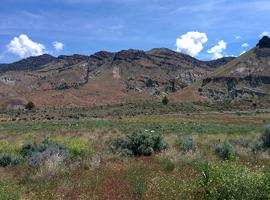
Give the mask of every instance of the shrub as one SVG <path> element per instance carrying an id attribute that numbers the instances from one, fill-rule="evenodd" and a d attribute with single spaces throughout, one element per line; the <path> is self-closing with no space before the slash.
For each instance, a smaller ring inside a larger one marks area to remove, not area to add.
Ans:
<path id="1" fill-rule="evenodd" d="M 24 144 L 21 149 L 20 152 L 20 154 L 24 157 L 29 157 L 33 154 L 32 153 L 36 151 L 37 149 L 38 148 L 36 143 L 26 143 L 28 144 Z"/>
<path id="2" fill-rule="evenodd" d="M 187 152 L 191 151 L 195 152 L 196 151 L 198 147 L 197 146 L 194 142 L 192 138 L 186 138 L 184 139 L 178 139 L 176 142 L 177 147 L 182 150 Z"/>
<path id="3" fill-rule="evenodd" d="M 138 131 L 140 132 L 133 133 L 126 136 L 119 136 L 115 138 L 114 137 L 110 143 L 110 147 L 113 152 L 122 154 L 127 155 L 142 156 L 140 155 L 149 156 L 156 152 L 160 152 L 161 150 L 165 149 L 167 145 L 164 143 L 163 138 L 160 134 L 153 134 L 142 131 Z"/>
<path id="4" fill-rule="evenodd" d="M 175 164 L 169 160 L 167 159 L 166 159 L 162 161 L 161 164 L 161 168 L 167 171 L 173 171 L 175 168 Z"/>
<path id="5" fill-rule="evenodd" d="M 20 151 L 20 153 L 23 157 L 28 159 L 31 166 L 37 168 L 44 164 L 44 163 L 48 161 L 57 159 L 62 161 L 66 159 L 69 155 L 67 150 L 61 145 L 52 141 L 51 141 L 47 138 L 40 143 L 41 144 L 34 143 L 30 143 L 23 145 Z"/>
<path id="6" fill-rule="evenodd" d="M 130 144 L 129 146 L 130 142 L 129 139 L 126 137 L 120 136 L 116 136 L 118 137 L 113 138 L 110 143 L 110 147 L 113 152 L 116 153 L 120 153 L 122 155 L 129 155 L 129 156 L 133 155 L 133 153 L 131 149 L 130 148 Z"/>
<path id="7" fill-rule="evenodd" d="M 268 149 L 270 148 L 270 125 L 269 125 L 267 126 L 266 126 L 265 130 L 261 137 L 262 145 L 263 148 Z"/>
<path id="8" fill-rule="evenodd" d="M 234 148 L 229 141 L 225 140 L 224 142 L 217 145 L 215 149 L 215 152 L 218 157 L 223 160 L 227 160 L 231 159 L 234 155 L 235 153 Z"/>
<path id="9" fill-rule="evenodd" d="M 205 199 L 229 199 L 250 200 L 254 200 L 269 199 L 270 197 L 269 188 L 270 190 L 270 185 L 269 176 L 265 176 L 262 172 L 253 171 L 246 167 L 238 163 L 226 162 L 218 162 L 208 167 L 203 170 L 202 176 L 199 181 L 201 187 L 201 191 Z"/>
<path id="10" fill-rule="evenodd" d="M 2 167 L 6 167 L 12 165 L 16 165 L 20 163 L 21 159 L 18 157 L 11 154 L 1 154 L 0 157 L 0 166 Z"/>
<path id="11" fill-rule="evenodd" d="M 263 150 L 270 149 L 270 125 L 267 125 L 265 128 L 264 132 L 256 142 L 254 148 L 253 146 L 253 151 L 259 150 Z"/>
<path id="12" fill-rule="evenodd" d="M 35 104 L 31 101 L 29 102 L 25 105 L 25 109 L 30 110 L 34 109 L 35 108 Z"/>
<path id="13" fill-rule="evenodd" d="M 46 138 L 39 144 L 38 144 L 34 142 L 28 143 L 23 145 L 20 151 L 20 154 L 24 157 L 28 157 L 32 156 L 33 153 L 42 152 L 43 152 L 47 149 L 52 147 L 58 149 L 64 149 L 64 146 L 61 145 Z"/>
<path id="14" fill-rule="evenodd" d="M 49 166 L 51 163 L 51 166 L 60 164 L 61 163 L 65 160 L 67 159 L 68 155 L 66 151 L 65 150 L 54 147 L 50 146 L 52 147 L 45 148 L 47 149 L 41 152 L 34 152 L 31 156 L 29 160 L 30 162 L 30 166 L 37 168 L 45 164 L 46 163 L 48 163 Z"/>
<path id="15" fill-rule="evenodd" d="M 239 139 L 232 139 L 228 140 L 231 144 L 236 145 L 238 145 L 242 147 L 246 148 L 250 147 L 250 141 L 246 139 L 242 138 L 237 138 Z"/>
<path id="16" fill-rule="evenodd" d="M 163 105 L 167 105 L 169 102 L 169 100 L 166 95 L 165 97 L 163 97 L 162 101 Z"/>

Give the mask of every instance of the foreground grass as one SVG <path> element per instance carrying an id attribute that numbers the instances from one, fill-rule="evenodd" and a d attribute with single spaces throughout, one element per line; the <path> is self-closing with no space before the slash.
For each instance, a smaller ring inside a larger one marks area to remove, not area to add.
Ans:
<path id="1" fill-rule="evenodd" d="M 26 161 L 19 165 L 0 168 L 0 200 L 9 199 L 150 199 L 270 199 L 270 159 L 268 154 L 264 152 L 254 154 L 251 150 L 258 136 L 262 131 L 268 120 L 268 116 L 241 116 L 224 114 L 223 119 L 221 114 L 215 117 L 210 115 L 182 116 L 158 116 L 129 118 L 114 120 L 110 119 L 96 120 L 63 121 L 5 122 L 0 122 L 0 153 L 9 153 L 20 157 L 20 150 L 23 144 L 30 142 L 35 142 L 39 143 L 47 137 L 51 140 L 65 147 L 71 154 L 70 160 L 60 165 L 48 165 L 37 168 L 31 168 Z M 113 153 L 108 150 L 108 140 L 117 135 L 124 135 L 138 129 L 143 129 L 152 134 L 161 133 L 168 145 L 167 149 L 158 154 L 148 157 L 124 157 Z M 215 153 L 216 145 L 224 141 L 230 141 L 236 151 L 234 157 L 228 161 L 222 161 Z M 196 143 L 196 148 L 189 148 L 189 141 Z M 185 141 L 180 144 L 176 141 Z"/>

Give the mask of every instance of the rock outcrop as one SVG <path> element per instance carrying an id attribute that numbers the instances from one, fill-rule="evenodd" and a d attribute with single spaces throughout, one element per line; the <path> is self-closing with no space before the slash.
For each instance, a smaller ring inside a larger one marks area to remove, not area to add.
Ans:
<path id="1" fill-rule="evenodd" d="M 257 47 L 262 48 L 270 48 L 270 38 L 268 36 L 264 36 L 259 42 L 257 45 Z"/>
<path id="2" fill-rule="evenodd" d="M 140 95 L 144 98 L 151 98 L 154 96 L 163 96 L 178 92 L 190 85 L 210 75 L 220 65 L 225 64 L 234 58 L 226 58 L 215 61 L 207 62 L 201 61 L 187 55 L 164 48 L 160 48 L 147 51 L 136 50 L 132 49 L 120 51 L 116 53 L 101 51 L 89 56 L 75 54 L 70 56 L 62 55 L 56 58 L 49 55 L 45 55 L 27 58 L 11 64 L 0 65 L 0 94 L 0 109 L 2 101 L 7 105 L 10 100 L 17 102 L 35 101 L 36 105 L 89 105 L 96 104 L 122 102 L 124 97 L 136 98 Z"/>
<path id="3" fill-rule="evenodd" d="M 256 47 L 252 49 L 248 52 L 223 66 L 222 69 L 217 69 L 212 75 L 208 77 L 203 79 L 201 86 L 197 91 L 199 95 L 207 97 L 211 99 L 238 99 L 260 97 L 270 97 L 270 37 L 264 36 L 259 42 Z"/>

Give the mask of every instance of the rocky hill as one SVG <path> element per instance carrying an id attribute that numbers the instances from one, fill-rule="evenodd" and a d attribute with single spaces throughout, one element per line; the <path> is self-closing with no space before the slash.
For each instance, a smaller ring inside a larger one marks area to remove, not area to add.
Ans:
<path id="1" fill-rule="evenodd" d="M 138 99 L 146 99 L 168 95 L 177 92 L 190 85 L 210 75 L 219 66 L 232 60 L 234 58 L 226 58 L 215 61 L 207 62 L 200 61 L 187 55 L 175 52 L 171 50 L 163 48 L 149 50 L 148 52 L 130 49 L 114 53 L 102 51 L 90 56 L 79 55 L 63 56 L 55 57 L 48 55 L 44 55 L 36 57 L 32 57 L 10 64 L 6 64 L 0 65 L 0 108 L 15 108 L 22 107 L 27 101 L 32 101 L 39 106 L 90 106 L 100 104 L 110 104 L 131 101 Z"/>
<path id="2" fill-rule="evenodd" d="M 202 96 L 217 100 L 218 99 L 227 99 L 231 100 L 234 99 L 270 97 L 270 37 L 264 36 L 255 47 L 248 52 L 228 63 L 221 68 L 218 69 L 212 73 L 210 77 L 204 78 L 197 92 Z"/>
<path id="3" fill-rule="evenodd" d="M 56 60 L 56 58 L 48 54 L 44 54 L 44 55 L 34 57 L 30 57 L 10 64 L 0 64 L 0 73 L 3 72 L 1 73 L 8 71 L 13 71 L 32 70 L 36 70 L 48 63 L 52 62 L 52 61 Z"/>

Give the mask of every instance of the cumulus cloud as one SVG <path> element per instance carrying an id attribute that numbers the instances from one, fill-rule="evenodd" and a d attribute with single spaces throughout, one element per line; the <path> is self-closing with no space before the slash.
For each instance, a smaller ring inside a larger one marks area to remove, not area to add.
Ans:
<path id="1" fill-rule="evenodd" d="M 219 43 L 207 51 L 209 54 L 213 54 L 213 59 L 215 59 L 222 58 L 223 56 L 223 54 L 222 54 L 224 50 L 225 50 L 227 46 L 226 41 L 225 43 L 222 39 L 220 42 L 219 40 Z"/>
<path id="2" fill-rule="evenodd" d="M 60 51 L 63 50 L 64 46 L 64 44 L 60 42 L 56 41 L 54 43 L 53 41 L 53 46 L 56 51 Z"/>
<path id="3" fill-rule="evenodd" d="M 199 54 L 202 50 L 203 48 L 203 44 L 205 44 L 208 40 L 207 36 L 205 33 L 197 32 L 187 32 L 187 33 L 179 37 L 176 41 L 177 51 L 183 53 L 187 54 L 191 56 L 195 56 Z"/>
<path id="4" fill-rule="evenodd" d="M 6 47 L 7 47 L 8 52 L 12 53 L 21 57 L 21 58 L 25 58 L 25 57 L 42 55 L 42 54 L 46 53 L 46 49 L 44 45 L 33 41 L 26 35 L 24 34 L 22 34 L 18 37 L 14 37 Z"/>
<path id="5" fill-rule="evenodd" d="M 270 33 L 268 31 L 264 31 L 264 32 L 260 34 L 260 37 L 266 36 L 270 36 Z"/>
<path id="6" fill-rule="evenodd" d="M 248 43 L 244 43 L 240 46 L 243 48 L 245 48 L 249 47 L 249 44 Z"/>

